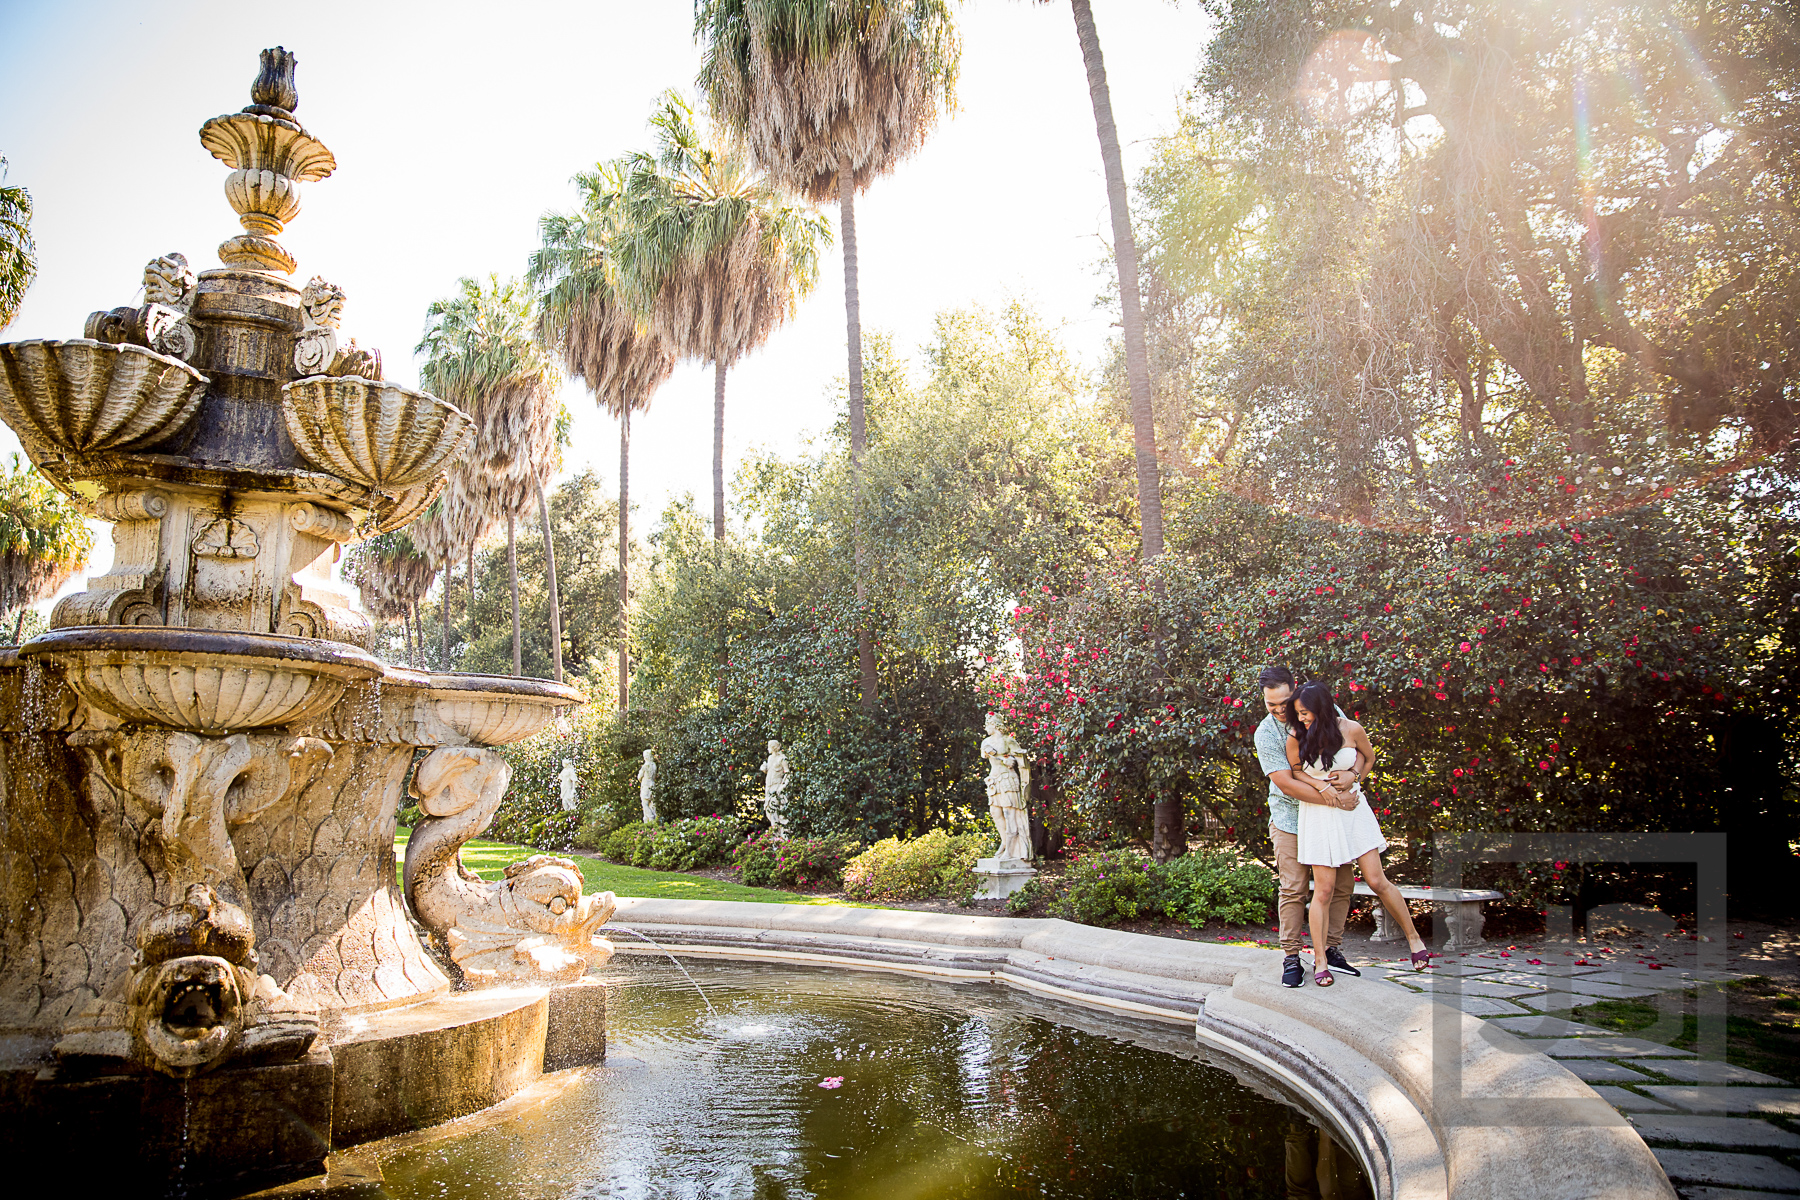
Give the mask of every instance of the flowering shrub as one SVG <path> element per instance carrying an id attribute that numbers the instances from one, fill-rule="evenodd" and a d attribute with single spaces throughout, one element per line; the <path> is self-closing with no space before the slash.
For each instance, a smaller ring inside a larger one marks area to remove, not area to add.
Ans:
<path id="1" fill-rule="evenodd" d="M 604 838 L 600 851 L 604 857 L 622 863 L 662 870 L 683 870 L 725 862 L 744 835 L 744 825 L 737 818 L 712 816 L 654 824 L 634 822 L 619 828 Z"/>
<path id="2" fill-rule="evenodd" d="M 744 883 L 754 886 L 825 890 L 834 890 L 842 885 L 846 860 L 859 848 L 856 842 L 841 838 L 779 838 L 766 829 L 738 846 L 732 856 L 734 864 L 740 869 Z"/>
<path id="3" fill-rule="evenodd" d="M 715 815 L 674 821 L 656 826 L 650 841 L 649 866 L 658 869 L 683 870 L 726 862 L 744 837 L 745 825 L 736 818 Z"/>
<path id="4" fill-rule="evenodd" d="M 604 858 L 627 865 L 648 866 L 653 842 L 658 826 L 635 821 L 618 828 L 604 838 L 599 851 Z"/>
<path id="5" fill-rule="evenodd" d="M 1179 798 L 1191 821 L 1208 812 L 1243 846 L 1265 845 L 1267 783 L 1256 762 L 1252 734 L 1263 716 L 1256 672 L 1272 662 L 1328 683 L 1345 712 L 1366 724 L 1378 755 L 1368 795 L 1390 838 L 1404 845 L 1393 872 L 1400 879 L 1427 880 L 1433 838 L 1473 830 L 1709 829 L 1729 824 L 1733 761 L 1718 752 L 1755 714 L 1761 660 L 1779 612 L 1758 577 L 1789 569 L 1776 550 L 1739 540 L 1716 497 L 1681 492 L 1625 514 L 1549 525 L 1430 536 L 1336 526 L 1198 489 L 1173 508 L 1172 547 L 1150 575 L 1099 573 L 1074 597 L 1034 588 L 1015 607 L 1026 677 L 995 677 L 991 695 L 1059 786 L 1051 821 L 1093 845 L 1145 837 L 1153 801 Z M 1525 873 L 1496 867 L 1495 883 L 1527 903 L 1543 899 Z"/>
<path id="6" fill-rule="evenodd" d="M 1142 913 L 1146 896 L 1151 891 L 1146 859 L 1134 851 L 1122 849 L 1094 853 L 1075 859 L 1060 877 L 1037 876 L 1008 900 L 1009 911 L 1022 915 L 1041 904 L 1049 916 L 1091 925 L 1112 926 L 1123 920 L 1136 920 Z"/>
<path id="7" fill-rule="evenodd" d="M 994 836 L 977 834 L 953 835 L 939 828 L 914 839 L 885 838 L 850 861 L 844 868 L 843 885 L 847 896 L 858 901 L 901 901 L 940 897 L 966 903 L 973 897 L 977 883 L 971 869 L 975 861 L 997 849 Z"/>
<path id="8" fill-rule="evenodd" d="M 1161 918 L 1198 928 L 1214 920 L 1229 924 L 1261 924 L 1265 919 L 1275 891 L 1274 877 L 1265 866 L 1222 850 L 1198 851 L 1163 864 L 1152 863 L 1136 851 L 1119 849 L 1086 855 L 1073 861 L 1061 877 L 1039 875 L 1008 900 L 1009 911 L 1019 916 L 1041 911 L 1050 916 L 1087 924 L 1110 926 L 1124 920 Z"/>
<path id="9" fill-rule="evenodd" d="M 1150 866 L 1146 905 L 1171 921 L 1199 928 L 1214 920 L 1228 924 L 1262 924 L 1275 894 L 1275 878 L 1265 865 L 1221 850 L 1198 850 L 1164 864 Z"/>

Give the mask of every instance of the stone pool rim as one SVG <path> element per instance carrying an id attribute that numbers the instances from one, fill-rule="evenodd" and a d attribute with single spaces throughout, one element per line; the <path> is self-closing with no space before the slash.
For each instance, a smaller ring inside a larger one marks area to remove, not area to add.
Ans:
<path id="1" fill-rule="evenodd" d="M 1566 1068 L 1502 1029 L 1404 989 L 1369 979 L 1342 978 L 1334 988 L 1282 989 L 1278 950 L 1163 938 L 1046 919 L 726 901 L 621 898 L 613 921 L 644 933 L 677 955 L 894 971 L 917 976 L 990 981 L 1137 1018 L 1192 1026 L 1198 1044 L 1230 1056 L 1302 1095 L 1331 1121 L 1341 1139 L 1359 1156 L 1376 1196 L 1398 1200 L 1676 1200 L 1676 1193 L 1643 1140 L 1615 1110 Z M 659 954 L 651 946 L 621 942 L 620 953 Z"/>

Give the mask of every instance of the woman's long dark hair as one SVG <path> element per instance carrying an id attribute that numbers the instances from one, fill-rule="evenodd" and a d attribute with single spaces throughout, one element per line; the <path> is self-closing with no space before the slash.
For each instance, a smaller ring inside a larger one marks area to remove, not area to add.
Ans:
<path id="1" fill-rule="evenodd" d="M 1328 688 L 1322 682 L 1310 681 L 1300 687 L 1293 699 L 1312 713 L 1314 718 L 1310 726 L 1302 726 L 1298 732 L 1299 754 L 1302 768 L 1316 762 L 1329 770 L 1338 751 L 1346 743 L 1339 725 L 1337 707 Z"/>

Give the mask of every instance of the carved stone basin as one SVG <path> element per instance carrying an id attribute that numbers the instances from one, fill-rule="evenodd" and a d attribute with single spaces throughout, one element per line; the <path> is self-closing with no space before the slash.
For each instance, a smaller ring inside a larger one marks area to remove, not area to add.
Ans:
<path id="1" fill-rule="evenodd" d="M 62 672 L 68 684 L 88 702 L 128 723 L 163 725 L 198 733 L 217 733 L 296 723 L 309 719 L 337 702 L 348 684 L 376 678 L 383 669 L 377 659 L 350 645 L 295 637 L 179 628 L 90 626 L 51 631 L 24 644 L 19 657 L 43 661 Z"/>
<path id="2" fill-rule="evenodd" d="M 473 421 L 459 409 L 429 394 L 358 376 L 321 376 L 306 377 L 283 386 L 285 424 L 298 452 L 317 470 L 371 489 L 390 492 L 430 481 L 473 434 Z"/>
<path id="3" fill-rule="evenodd" d="M 0 344 L 0 417 L 27 441 L 63 454 L 81 454 L 150 445 L 180 431 L 196 413 L 209 380 L 187 364 L 136 345 L 76 339 L 67 341 L 33 340 Z"/>
<path id="4" fill-rule="evenodd" d="M 428 693 L 439 719 L 469 741 L 482 745 L 505 745 L 528 738 L 548 724 L 562 708 L 583 702 L 584 696 L 574 688 L 547 680 L 468 673 L 432 674 Z"/>

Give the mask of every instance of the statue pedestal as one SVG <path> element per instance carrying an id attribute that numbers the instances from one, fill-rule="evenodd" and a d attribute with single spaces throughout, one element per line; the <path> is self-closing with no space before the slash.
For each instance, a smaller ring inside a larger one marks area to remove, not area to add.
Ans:
<path id="1" fill-rule="evenodd" d="M 983 858 L 976 861 L 973 872 L 979 882 L 975 894 L 975 899 L 1004 899 L 1023 888 L 1038 872 L 1027 861 L 1014 858 Z"/>

